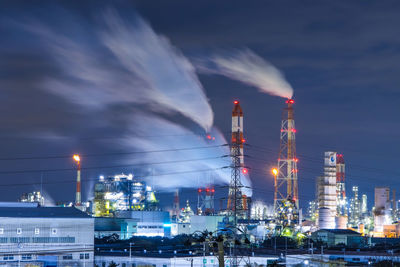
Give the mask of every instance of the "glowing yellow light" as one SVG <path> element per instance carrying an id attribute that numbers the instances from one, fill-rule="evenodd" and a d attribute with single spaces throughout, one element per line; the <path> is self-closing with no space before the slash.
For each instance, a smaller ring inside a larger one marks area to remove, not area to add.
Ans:
<path id="1" fill-rule="evenodd" d="M 73 155 L 73 159 L 77 162 L 80 162 L 80 156 L 78 154 L 74 154 L 76 155 Z"/>
<path id="2" fill-rule="evenodd" d="M 273 175 L 276 176 L 277 176 L 278 172 L 279 171 L 275 168 L 273 168 L 272 171 Z"/>

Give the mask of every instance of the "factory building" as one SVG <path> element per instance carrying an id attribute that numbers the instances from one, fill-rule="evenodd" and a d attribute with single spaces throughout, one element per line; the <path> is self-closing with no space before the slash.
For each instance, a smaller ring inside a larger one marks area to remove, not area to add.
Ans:
<path id="1" fill-rule="evenodd" d="M 206 230 L 210 232 L 213 232 L 219 229 L 219 227 L 226 217 L 222 215 L 212 215 L 206 216 L 195 215 L 191 216 L 189 221 L 183 222 L 171 223 L 171 234 L 172 236 L 184 234 L 192 234 L 195 232 L 202 232 Z"/>
<path id="2" fill-rule="evenodd" d="M 94 234 L 94 219 L 84 213 L 73 207 L 68 208 L 56 207 L 41 207 L 33 205 L 25 205 L 30 203 L 12 203 L 9 206 L 3 203 L 0 206 L 0 265 L 11 266 L 93 266 Z"/>
<path id="3" fill-rule="evenodd" d="M 375 190 L 375 198 L 374 221 L 374 236 L 383 236 L 384 228 L 385 225 L 389 225 L 392 223 L 391 218 L 391 210 L 390 193 L 390 189 L 386 187 L 376 187 Z"/>
<path id="4" fill-rule="evenodd" d="M 95 185 L 94 199 L 93 204 L 93 214 L 97 217 L 113 217 L 118 211 L 139 210 L 157 210 L 158 202 L 151 187 L 142 182 L 134 180 L 132 173 L 128 175 L 121 174 L 105 178 L 101 175 L 99 180 Z"/>
<path id="5" fill-rule="evenodd" d="M 350 200 L 349 209 L 349 225 L 352 227 L 358 227 L 358 226 L 361 222 L 361 215 L 362 211 L 361 200 L 360 202 L 358 191 L 359 191 L 358 186 L 353 186 L 352 188 L 353 196 Z"/>
<path id="6" fill-rule="evenodd" d="M 143 253 L 140 255 L 135 255 L 130 258 L 128 252 L 123 255 L 118 255 L 115 253 L 103 253 L 102 255 L 96 256 L 96 264 L 101 267 L 106 267 L 113 263 L 117 264 L 117 266 L 128 267 L 133 266 L 170 267 L 186 267 L 190 266 L 197 267 L 214 267 L 219 266 L 217 254 L 216 252 L 207 252 L 207 254 L 202 256 L 195 256 L 190 252 L 185 254 L 168 252 L 160 250 L 157 255 L 151 255 L 148 253 Z M 278 256 L 248 256 L 250 257 L 245 257 L 235 266 L 239 267 L 252 266 L 268 266 L 273 264 L 278 261 Z M 225 266 L 234 266 L 232 258 L 225 256 Z"/>
<path id="7" fill-rule="evenodd" d="M 143 236 L 152 237 L 156 236 L 167 237 L 171 236 L 171 222 L 168 212 L 158 211 L 119 211 L 115 217 L 95 217 L 95 238 L 101 238 L 105 236 L 109 236 L 114 234 L 118 235 L 119 239 L 128 239 L 134 236 Z"/>
<path id="8" fill-rule="evenodd" d="M 41 206 L 44 206 L 45 201 L 43 196 L 42 195 L 40 191 L 33 191 L 35 192 L 26 193 L 22 194 L 20 198 L 19 199 L 20 202 L 24 202 L 37 203 Z"/>
<path id="9" fill-rule="evenodd" d="M 319 206 L 318 215 L 318 227 L 321 229 L 335 229 L 335 219 L 337 211 L 337 204 L 336 167 L 336 152 L 325 152 L 324 157 L 324 175 L 317 178 L 317 186 L 318 208 Z"/>

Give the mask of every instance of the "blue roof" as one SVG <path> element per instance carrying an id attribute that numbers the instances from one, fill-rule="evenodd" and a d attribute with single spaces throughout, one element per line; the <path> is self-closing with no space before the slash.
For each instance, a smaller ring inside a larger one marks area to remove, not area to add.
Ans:
<path id="1" fill-rule="evenodd" d="M 27 207 L 0 207 L 0 217 L 10 217 L 33 218 L 90 218 L 92 217 L 83 212 L 73 207 L 31 207 L 33 208 Z"/>

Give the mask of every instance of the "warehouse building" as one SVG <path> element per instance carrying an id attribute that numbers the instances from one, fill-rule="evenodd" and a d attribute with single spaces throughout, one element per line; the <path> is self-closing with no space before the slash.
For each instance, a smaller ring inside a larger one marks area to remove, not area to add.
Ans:
<path id="1" fill-rule="evenodd" d="M 19 206 L 14 203 L 12 206 L 0 205 L 0 265 L 13 266 L 93 266 L 94 257 L 93 253 L 94 247 L 94 222 L 93 218 L 73 207 L 68 208 L 58 207 L 39 207 L 23 205 Z"/>

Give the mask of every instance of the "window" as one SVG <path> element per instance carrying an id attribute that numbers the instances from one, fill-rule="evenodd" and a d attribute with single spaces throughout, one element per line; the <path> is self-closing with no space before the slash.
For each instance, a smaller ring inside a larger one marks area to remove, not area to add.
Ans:
<path id="1" fill-rule="evenodd" d="M 17 228 L 16 232 L 17 232 L 18 235 L 22 234 L 22 228 Z"/>
<path id="2" fill-rule="evenodd" d="M 3 259 L 6 260 L 13 260 L 14 258 L 14 256 L 12 255 L 4 255 Z"/>
<path id="3" fill-rule="evenodd" d="M 57 234 L 57 229 L 56 228 L 52 228 L 51 231 L 51 232 L 53 235 Z"/>
<path id="4" fill-rule="evenodd" d="M 102 267 L 106 267 L 106 263 L 104 261 L 102 264 Z"/>
<path id="5" fill-rule="evenodd" d="M 22 260 L 31 260 L 32 259 L 32 255 L 30 254 L 23 254 L 22 256 Z"/>
<path id="6" fill-rule="evenodd" d="M 85 259 L 89 259 L 90 257 L 89 258 L 89 253 L 86 253 L 85 255 Z"/>
<path id="7" fill-rule="evenodd" d="M 0 234 L 4 234 L 4 228 L 0 228 Z"/>
<path id="8" fill-rule="evenodd" d="M 63 258 L 63 260 L 72 260 L 72 254 L 67 254 L 69 255 L 64 255 Z"/>
<path id="9" fill-rule="evenodd" d="M 126 267 L 126 263 L 122 263 L 122 267 Z"/>
<path id="10" fill-rule="evenodd" d="M 84 259 L 84 254 L 80 254 L 80 259 Z"/>
<path id="11" fill-rule="evenodd" d="M 35 228 L 34 233 L 36 234 L 34 235 L 39 235 L 40 233 L 40 229 L 39 228 Z"/>

